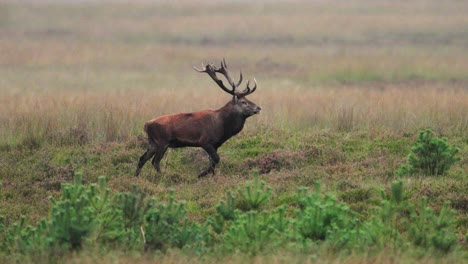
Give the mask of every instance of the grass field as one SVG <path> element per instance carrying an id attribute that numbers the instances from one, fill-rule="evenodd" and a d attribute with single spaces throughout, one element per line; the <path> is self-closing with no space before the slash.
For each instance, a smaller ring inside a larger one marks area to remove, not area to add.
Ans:
<path id="1" fill-rule="evenodd" d="M 314 182 L 320 181 L 323 193 L 332 193 L 358 213 L 362 219 L 369 219 L 381 198 L 380 190 L 389 192 L 391 183 L 398 178 L 395 173 L 410 151 L 420 129 L 429 128 L 460 149 L 458 161 L 445 176 L 409 176 L 402 178 L 410 202 L 416 202 L 426 195 L 430 207 L 439 212 L 447 199 L 456 211 L 456 228 L 459 250 L 444 256 L 382 251 L 372 255 L 354 253 L 347 255 L 320 251 L 314 255 L 328 262 L 427 262 L 431 263 L 467 261 L 468 203 L 468 18 L 468 3 L 461 1 L 417 1 L 405 2 L 383 1 L 263 1 L 252 3 L 244 1 L 224 1 L 219 3 L 180 1 L 176 4 L 164 1 L 115 2 L 111 1 L 0 1 L 0 215 L 4 215 L 6 226 L 11 225 L 24 214 L 31 225 L 48 215 L 49 196 L 59 197 L 62 183 L 71 182 L 75 173 L 83 173 L 85 183 L 95 183 L 101 175 L 108 177 L 108 185 L 114 192 L 127 191 L 135 183 L 149 195 L 167 201 L 169 190 L 175 190 L 176 199 L 185 200 L 190 220 L 204 222 L 226 193 L 246 184 L 257 170 L 273 192 L 268 208 L 288 203 L 299 186 L 313 188 Z M 220 147 L 221 161 L 216 176 L 198 180 L 196 174 L 209 163 L 202 150 L 192 149 L 169 150 L 162 162 L 163 174 L 157 174 L 149 164 L 144 168 L 139 179 L 132 177 L 138 158 L 144 151 L 143 123 L 158 115 L 219 108 L 231 99 L 206 76 L 193 71 L 192 66 L 211 61 L 218 63 L 224 57 L 235 77 L 240 69 L 248 79 L 256 78 L 259 89 L 249 98 L 263 108 L 262 113 L 249 119 L 243 132 Z M 311 256 L 279 251 L 268 256 L 246 257 L 221 256 L 230 262 L 316 262 Z M 154 255 L 121 255 L 111 250 L 98 259 L 103 262 L 153 261 Z M 93 250 L 68 256 L 68 260 L 76 262 L 96 262 Z M 186 262 L 190 257 L 178 252 L 170 252 L 161 256 L 165 262 Z"/>

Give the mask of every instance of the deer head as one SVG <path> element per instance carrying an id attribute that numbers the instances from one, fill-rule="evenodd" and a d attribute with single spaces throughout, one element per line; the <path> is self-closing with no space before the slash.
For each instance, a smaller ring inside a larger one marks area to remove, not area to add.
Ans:
<path id="1" fill-rule="evenodd" d="M 230 76 L 227 65 L 224 58 L 221 62 L 221 67 L 219 68 L 212 63 L 210 63 L 207 65 L 202 64 L 202 69 L 200 70 L 193 66 L 194 69 L 198 72 L 204 72 L 208 74 L 218 85 L 222 90 L 229 94 L 233 96 L 232 101 L 233 110 L 244 117 L 248 117 L 257 114 L 261 111 L 261 108 L 246 98 L 245 97 L 256 91 L 257 85 L 255 78 L 254 79 L 254 86 L 252 89 L 250 86 L 250 81 L 248 81 L 245 89 L 241 91 L 238 90 L 239 85 L 243 82 L 243 76 L 241 71 L 240 74 L 239 80 L 236 84 Z M 230 89 L 225 86 L 222 80 L 219 79 L 216 73 L 222 74 L 226 79 L 231 87 Z"/>

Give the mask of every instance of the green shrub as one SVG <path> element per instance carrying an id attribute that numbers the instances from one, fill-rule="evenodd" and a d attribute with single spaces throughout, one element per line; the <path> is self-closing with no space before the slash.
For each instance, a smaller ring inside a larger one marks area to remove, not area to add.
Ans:
<path id="1" fill-rule="evenodd" d="M 285 232 L 289 225 L 289 220 L 285 216 L 284 208 L 279 208 L 279 209 L 271 213 L 252 211 L 242 214 L 227 228 L 226 232 L 222 237 L 222 248 L 228 252 L 240 252 L 254 255 L 258 253 L 268 251 L 268 249 L 274 249 L 283 244 Z"/>
<path id="2" fill-rule="evenodd" d="M 221 201 L 216 207 L 216 211 L 223 219 L 228 221 L 231 220 L 235 219 L 237 213 L 236 212 L 236 201 L 235 197 L 232 196 L 231 192 L 227 191 L 226 195 L 226 199 L 225 201 Z"/>
<path id="3" fill-rule="evenodd" d="M 53 242 L 55 244 L 73 249 L 77 249 L 81 248 L 85 237 L 91 233 L 95 222 L 93 207 L 90 206 L 90 194 L 81 183 L 77 181 L 74 185 L 62 185 L 62 196 L 60 200 L 52 200 L 53 206 L 51 211 L 50 228 L 48 236 Z"/>
<path id="4" fill-rule="evenodd" d="M 183 202 L 176 201 L 172 191 L 167 202 L 160 202 L 154 199 L 145 200 L 145 193 L 134 185 L 129 192 L 118 192 L 114 194 L 106 186 L 105 177 L 99 177 L 99 184 L 84 186 L 81 182 L 81 174 L 77 174 L 72 184 L 63 184 L 61 198 L 52 201 L 49 217 L 41 220 L 34 226 L 27 226 L 25 217 L 7 227 L 4 218 L 0 217 L 0 261 L 12 255 L 17 256 L 19 262 L 23 259 L 43 260 L 43 262 L 58 262 L 61 257 L 84 249 L 113 250 L 125 249 L 134 252 L 142 250 L 165 250 L 178 249 L 200 256 L 221 253 L 233 254 L 237 252 L 254 255 L 272 252 L 279 248 L 310 252 L 319 246 L 327 251 L 345 254 L 356 252 L 374 252 L 385 249 L 402 252 L 410 248 L 422 249 L 430 254 L 446 254 L 457 249 L 455 214 L 447 202 L 438 214 L 427 205 L 427 198 L 419 202 L 410 201 L 401 181 L 393 182 L 388 192 L 382 191 L 382 201 L 371 218 L 359 220 L 359 216 L 346 205 L 330 194 L 322 194 L 317 182 L 314 191 L 302 187 L 293 198 L 295 203 L 282 205 L 269 211 L 255 211 L 269 199 L 272 191 L 256 178 L 244 191 L 244 199 L 251 202 L 250 210 L 246 212 L 236 209 L 237 199 L 227 191 L 225 200 L 216 205 L 216 212 L 203 223 L 199 223 L 188 218 Z"/>
<path id="5" fill-rule="evenodd" d="M 224 230 L 224 227 L 228 221 L 234 220 L 238 215 L 238 211 L 236 208 L 236 198 L 232 195 L 230 191 L 226 191 L 226 197 L 225 201 L 221 201 L 216 207 L 216 214 L 212 217 L 208 217 L 208 224 L 211 225 L 214 231 L 219 234 Z"/>
<path id="6" fill-rule="evenodd" d="M 328 236 L 326 243 L 329 248 L 333 250 L 338 252 L 349 251 L 354 251 L 367 252 L 372 251 L 375 247 L 375 234 L 368 224 L 366 223 L 363 224 L 359 219 L 355 218 L 351 218 L 347 223 L 345 227 L 338 228 L 334 230 Z"/>
<path id="7" fill-rule="evenodd" d="M 88 242 L 98 241 L 104 244 L 108 242 L 117 240 L 123 233 L 123 227 L 119 211 L 115 210 L 109 188 L 105 188 L 105 177 L 100 177 L 98 187 L 95 183 L 89 186 L 83 186 L 81 181 L 82 175 L 76 174 L 73 184 L 62 184 L 62 196 L 57 200 L 51 198 L 52 204 L 48 219 L 41 219 L 35 227 L 31 226 L 26 226 L 24 217 L 5 231 L 3 235 L 5 239 L 2 248 L 6 251 L 11 253 L 30 254 L 39 254 L 62 255 L 71 250 L 79 250 Z"/>
<path id="8" fill-rule="evenodd" d="M 73 250 L 80 249 L 86 242 L 90 243 L 99 242 L 104 244 L 121 242 L 126 235 L 123 220 L 122 210 L 115 206 L 115 201 L 110 189 L 106 185 L 106 181 L 105 177 L 99 177 L 99 185 L 93 184 L 86 186 L 81 183 L 82 175 L 76 174 L 73 184 L 62 184 L 62 195 L 59 200 L 52 199 L 52 207 L 48 223 L 47 236 L 48 245 L 57 248 L 69 248 Z"/>
<path id="9" fill-rule="evenodd" d="M 198 224 L 194 223 L 190 223 L 186 217 L 186 211 L 183 203 L 175 201 L 174 194 L 171 190 L 168 202 L 163 204 L 161 203 L 151 207 L 145 216 L 145 221 L 143 229 L 145 241 L 145 249 L 147 250 L 151 249 L 164 250 L 171 247 L 175 247 L 182 248 L 186 245 L 194 241 L 200 228 Z"/>
<path id="10" fill-rule="evenodd" d="M 411 208 L 411 214 L 407 221 L 405 222 L 409 231 L 409 239 L 417 246 L 426 249 L 434 249 L 440 252 L 446 253 L 452 250 L 457 243 L 457 237 L 455 231 L 455 215 L 453 210 L 449 209 L 449 204 L 447 201 L 438 215 L 427 205 L 427 199 L 423 198 L 421 204 L 421 209 L 417 210 L 413 205 Z"/>
<path id="11" fill-rule="evenodd" d="M 378 209 L 375 217 L 370 220 L 370 227 L 374 232 L 374 237 L 378 245 L 382 247 L 387 246 L 391 246 L 391 248 L 395 249 L 401 246 L 403 238 L 399 229 L 400 224 L 407 215 L 407 198 L 402 181 L 395 181 L 391 183 L 391 187 L 389 195 L 382 191 L 382 201 Z"/>
<path id="12" fill-rule="evenodd" d="M 238 191 L 239 197 L 237 202 L 237 206 L 240 210 L 244 211 L 257 210 L 261 207 L 268 202 L 272 194 L 271 188 L 266 185 L 264 181 L 259 180 L 258 172 L 254 172 L 254 180 L 247 182 L 243 188 L 239 188 Z"/>
<path id="13" fill-rule="evenodd" d="M 427 175 L 444 175 L 454 163 L 458 160 L 456 155 L 459 151 L 459 149 L 448 144 L 447 138 L 437 138 L 430 129 L 426 129 L 419 132 L 418 138 L 416 144 L 411 148 L 411 152 L 408 156 L 408 164 L 402 164 L 400 168 L 397 172 L 398 175 L 402 176 L 410 174 L 421 173 Z"/>
<path id="14" fill-rule="evenodd" d="M 121 238 L 121 242 L 125 244 L 128 247 L 133 247 L 140 246 L 142 239 L 141 226 L 143 225 L 145 212 L 146 213 L 152 204 L 150 202 L 146 202 L 145 199 L 146 194 L 136 185 L 132 185 L 130 192 L 123 192 L 115 194 L 115 205 L 116 211 L 120 214 L 121 218 L 121 228 L 125 235 Z M 110 228 L 112 230 L 116 229 Z"/>
<path id="15" fill-rule="evenodd" d="M 358 218 L 356 213 L 349 209 L 347 205 L 338 201 L 333 195 L 324 195 L 320 193 L 320 184 L 316 182 L 314 191 L 310 192 L 305 188 L 299 189 L 295 199 L 300 209 L 296 210 L 293 224 L 296 237 L 301 243 L 303 249 L 307 251 L 314 244 L 322 244 L 327 248 L 334 251 L 344 252 L 357 250 L 367 252 L 374 248 L 374 244 L 380 234 L 375 231 L 381 231 L 378 227 L 367 222 L 362 223 Z"/>
<path id="16" fill-rule="evenodd" d="M 405 241 L 412 242 L 416 247 L 420 247 L 427 252 L 432 252 L 432 250 L 443 253 L 447 253 L 451 251 L 455 248 L 457 241 L 457 237 L 455 229 L 455 212 L 449 208 L 449 202 L 446 203 L 438 215 L 428 206 L 426 197 L 417 203 L 409 200 L 405 192 L 401 181 L 391 183 L 391 196 L 387 197 L 384 193 L 382 203 L 378 210 L 379 217 L 375 217 L 368 221 L 367 226 L 370 230 L 374 230 L 368 234 L 375 240 L 373 244 L 382 247 L 387 245 L 396 250 L 406 249 Z"/>
<path id="17" fill-rule="evenodd" d="M 308 194 L 308 190 L 304 188 L 300 188 L 295 198 L 301 209 L 295 211 L 295 228 L 302 239 L 319 240 L 325 240 L 330 233 L 337 229 L 345 227 L 349 221 L 350 211 L 348 206 L 343 203 L 340 203 L 333 195 L 322 195 L 317 191 L 319 187 L 316 186 L 316 191 Z"/>

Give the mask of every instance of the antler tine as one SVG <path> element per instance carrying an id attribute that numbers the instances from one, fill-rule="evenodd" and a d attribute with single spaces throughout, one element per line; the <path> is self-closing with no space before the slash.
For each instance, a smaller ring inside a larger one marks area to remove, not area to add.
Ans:
<path id="1" fill-rule="evenodd" d="M 206 66 L 203 62 L 201 70 L 193 66 L 191 67 L 198 72 L 206 72 L 218 85 L 223 90 L 228 93 L 239 97 L 243 97 L 248 95 L 252 93 L 257 89 L 257 83 L 254 77 L 254 82 L 255 84 L 253 88 L 250 88 L 250 81 L 248 81 L 245 89 L 241 92 L 237 92 L 236 89 L 241 84 L 243 80 L 243 76 L 242 71 L 240 71 L 239 80 L 236 85 L 230 76 L 227 67 L 226 61 L 224 58 L 221 62 L 221 68 L 216 67 L 213 63 L 208 63 Z M 216 73 L 219 73 L 223 75 L 232 87 L 232 89 L 227 89 L 222 80 L 217 77 Z"/>
<path id="2" fill-rule="evenodd" d="M 206 67 L 202 61 L 201 66 L 202 64 L 202 70 L 200 70 L 194 66 L 191 67 L 198 72 L 206 72 L 207 71 Z"/>
<path id="3" fill-rule="evenodd" d="M 254 92 L 255 91 L 257 87 L 257 83 L 255 78 L 252 80 L 254 80 L 254 84 L 255 84 L 250 93 L 250 94 Z"/>
<path id="4" fill-rule="evenodd" d="M 228 70 L 228 66 L 227 66 L 225 58 L 223 58 L 222 62 L 221 60 L 221 65 L 225 70 L 226 74 L 225 76 L 231 84 L 232 87 L 235 88 L 236 88 L 242 83 L 243 79 L 242 71 L 240 71 L 240 75 L 239 80 L 237 84 L 234 84 L 234 81 L 230 78 Z"/>
<path id="5" fill-rule="evenodd" d="M 210 63 L 205 66 L 203 62 L 202 65 L 202 70 L 197 69 L 194 65 L 193 67 L 195 71 L 196 70 L 198 72 L 206 72 L 218 85 L 221 89 L 228 93 L 232 95 L 235 95 L 235 92 L 234 87 L 231 89 L 226 88 L 223 82 L 216 76 L 216 72 L 217 72 L 221 71 L 212 63 Z M 229 78 L 228 81 L 230 81 Z"/>
<path id="6" fill-rule="evenodd" d="M 230 76 L 227 67 L 228 69 L 226 62 L 224 58 L 223 59 L 220 64 L 221 64 L 221 68 L 220 69 L 215 67 L 215 72 L 221 73 L 221 74 L 225 76 L 226 80 L 228 81 L 234 91 L 236 87 L 236 86 L 234 82 Z"/>
<path id="7" fill-rule="evenodd" d="M 224 57 L 223 60 L 221 62 L 221 66 L 225 68 L 226 70 L 228 68 Z"/>
<path id="8" fill-rule="evenodd" d="M 257 83 L 255 78 L 254 77 L 254 82 L 255 84 L 253 88 L 251 88 L 249 87 L 250 81 L 250 79 L 247 83 L 246 87 L 242 92 L 238 93 L 236 91 L 236 94 L 240 97 L 244 97 L 248 95 L 253 93 L 256 89 L 257 87 Z"/>
<path id="9" fill-rule="evenodd" d="M 236 87 L 238 87 L 241 83 L 243 80 L 242 70 L 241 72 L 240 70 L 240 75 L 238 83 L 237 82 Z"/>

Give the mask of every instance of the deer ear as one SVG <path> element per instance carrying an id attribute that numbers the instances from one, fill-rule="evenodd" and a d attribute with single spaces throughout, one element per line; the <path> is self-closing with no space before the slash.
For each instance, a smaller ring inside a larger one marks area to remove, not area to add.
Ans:
<path id="1" fill-rule="evenodd" d="M 237 103 L 239 98 L 238 97 L 237 95 L 234 95 L 232 101 L 234 102 L 232 103 Z"/>

